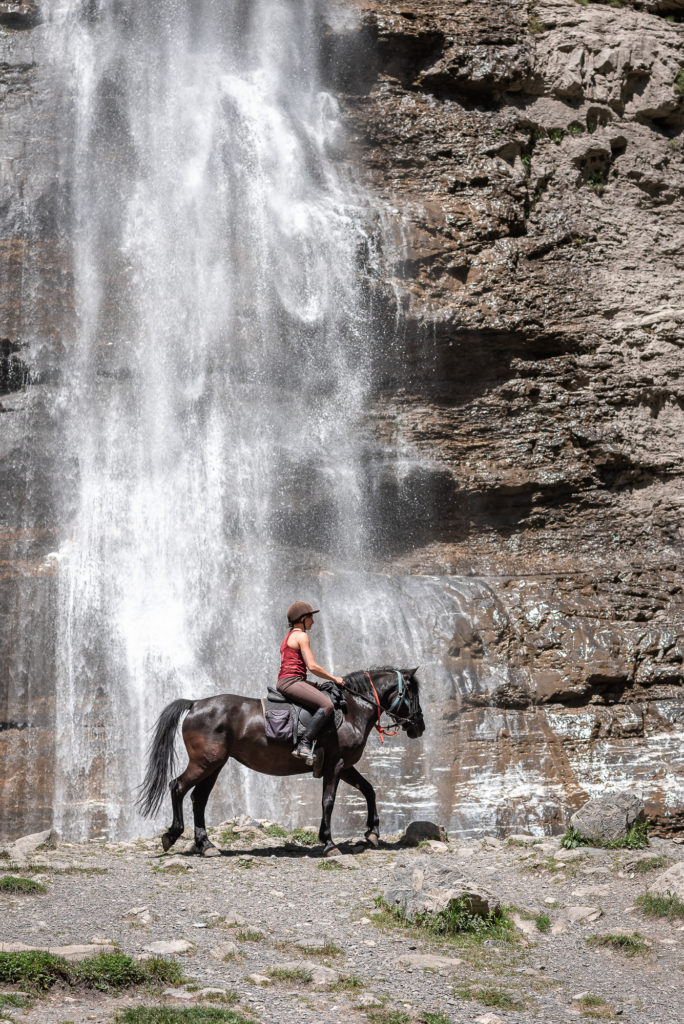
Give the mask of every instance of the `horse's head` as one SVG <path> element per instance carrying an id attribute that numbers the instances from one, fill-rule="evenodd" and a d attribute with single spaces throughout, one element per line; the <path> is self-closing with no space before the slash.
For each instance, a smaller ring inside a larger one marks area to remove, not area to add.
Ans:
<path id="1" fill-rule="evenodd" d="M 419 682 L 416 675 L 417 669 L 404 669 L 384 668 L 377 670 L 371 670 L 369 674 L 377 690 L 381 706 L 406 733 L 409 738 L 418 738 L 424 733 L 425 725 L 419 695 Z"/>

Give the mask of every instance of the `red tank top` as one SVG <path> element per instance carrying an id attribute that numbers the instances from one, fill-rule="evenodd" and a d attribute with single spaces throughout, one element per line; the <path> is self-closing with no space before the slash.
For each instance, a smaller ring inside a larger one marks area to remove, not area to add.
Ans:
<path id="1" fill-rule="evenodd" d="M 281 665 L 278 679 L 291 677 L 302 678 L 306 678 L 306 666 L 300 651 L 292 648 L 288 646 L 287 641 L 294 630 L 290 630 L 283 641 L 280 648 L 281 658 Z"/>

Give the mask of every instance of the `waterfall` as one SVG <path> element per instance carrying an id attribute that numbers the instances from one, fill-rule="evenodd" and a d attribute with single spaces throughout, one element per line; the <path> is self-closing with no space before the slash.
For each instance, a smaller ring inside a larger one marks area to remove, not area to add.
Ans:
<path id="1" fill-rule="evenodd" d="M 67 340 L 55 426 L 64 458 L 54 481 L 64 528 L 58 552 L 55 809 L 57 826 L 69 835 L 122 835 L 143 829 L 131 806 L 151 725 L 168 700 L 228 691 L 259 694 L 274 677 L 286 606 L 295 598 L 317 599 L 324 608 L 313 646 L 320 661 L 340 672 L 369 663 L 368 641 L 347 636 L 373 588 L 362 584 L 369 537 L 361 417 L 369 387 L 372 341 L 359 261 L 369 246 L 369 209 L 344 158 L 344 139 L 336 102 L 322 87 L 318 71 L 320 4 L 312 0 L 249 0 L 227 4 L 204 0 L 100 0 L 85 10 L 82 0 L 67 0 L 53 12 L 46 54 L 60 118 L 56 172 L 62 180 L 61 231 L 70 239 L 77 327 Z M 297 790 L 232 768 L 213 802 L 226 809 L 278 814 Z"/>

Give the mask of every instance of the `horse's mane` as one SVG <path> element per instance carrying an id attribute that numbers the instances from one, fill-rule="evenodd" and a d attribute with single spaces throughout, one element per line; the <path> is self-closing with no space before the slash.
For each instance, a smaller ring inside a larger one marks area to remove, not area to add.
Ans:
<path id="1" fill-rule="evenodd" d="M 356 693 L 366 696 L 372 696 L 372 692 L 366 672 L 374 673 L 379 672 L 395 673 L 398 670 L 392 666 L 376 666 L 366 670 L 361 670 L 350 673 L 344 676 L 345 687 L 351 693 Z M 417 694 L 419 690 L 419 682 L 415 676 L 411 676 L 406 679 Z"/>

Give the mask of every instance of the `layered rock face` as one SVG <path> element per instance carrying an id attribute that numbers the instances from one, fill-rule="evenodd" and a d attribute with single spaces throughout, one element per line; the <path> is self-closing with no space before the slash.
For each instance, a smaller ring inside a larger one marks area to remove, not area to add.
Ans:
<path id="1" fill-rule="evenodd" d="M 683 614 L 681 550 L 684 300 L 681 271 L 684 260 L 684 5 L 674 0 L 619 6 L 561 0 L 522 3 L 356 0 L 339 6 L 323 27 L 323 59 L 330 87 L 343 102 L 356 170 L 374 201 L 384 276 L 367 263 L 376 314 L 375 397 L 368 423 L 374 454 L 377 568 L 388 573 L 437 577 L 466 610 L 450 623 L 451 636 L 435 655 L 447 667 L 452 687 L 427 714 L 435 746 L 435 803 L 455 827 L 560 827 L 589 794 L 634 785 L 645 798 L 647 815 L 666 830 L 682 826 Z M 50 95 L 38 91 L 34 41 L 41 29 L 32 3 L 0 3 L 0 142 L 6 170 L 0 193 L 0 524 L 0 754 L 5 765 L 0 831 L 28 831 L 51 824 L 52 702 L 55 521 L 50 486 L 54 411 L 48 386 L 73 320 L 70 267 L 49 211 L 66 201 L 50 151 Z M 23 285 L 31 268 L 40 286 L 28 296 Z M 28 377 L 28 367 L 40 363 L 42 378 Z M 431 630 L 430 609 L 416 628 Z"/>
<path id="2" fill-rule="evenodd" d="M 541 764 L 546 781 L 547 816 L 608 784 L 631 782 L 642 788 L 652 820 L 681 826 L 682 610 L 681 548 L 684 302 L 681 268 L 684 263 L 684 39 L 678 0 L 628 6 L 558 0 L 529 3 L 356 2 L 356 22 L 331 27 L 334 84 L 342 92 L 366 184 L 384 203 L 396 244 L 386 253 L 388 316 L 396 316 L 400 337 L 381 356 L 378 425 L 389 445 L 418 456 L 422 466 L 398 488 L 407 516 L 393 529 L 396 559 L 407 571 L 476 576 L 480 590 L 449 651 L 456 689 L 449 728 L 453 750 L 454 803 L 468 802 L 492 759 L 510 783 L 499 786 L 499 820 L 526 815 L 519 790 Z"/>

